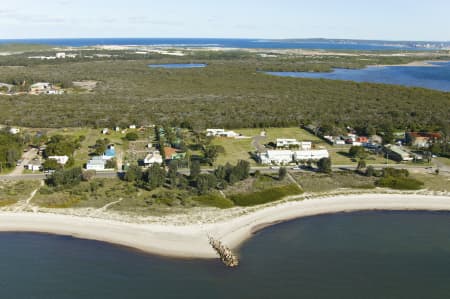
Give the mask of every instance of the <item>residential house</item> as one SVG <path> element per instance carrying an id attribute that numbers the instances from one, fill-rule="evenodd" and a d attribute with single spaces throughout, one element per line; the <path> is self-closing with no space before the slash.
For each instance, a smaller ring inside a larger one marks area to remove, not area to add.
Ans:
<path id="1" fill-rule="evenodd" d="M 19 133 L 20 133 L 20 129 L 18 128 L 13 128 L 15 127 L 11 128 L 10 127 L 9 132 L 10 134 L 15 135 Z"/>
<path id="2" fill-rule="evenodd" d="M 325 149 L 322 149 L 318 150 L 306 150 L 294 151 L 294 160 L 297 162 L 312 160 L 313 161 L 317 161 L 323 158 L 329 158 L 329 152 Z"/>
<path id="3" fill-rule="evenodd" d="M 268 150 L 268 151 L 264 153 L 260 153 L 259 156 L 261 164 L 277 164 L 275 165 L 284 164 L 288 164 L 293 162 L 293 152 L 290 150 Z"/>
<path id="4" fill-rule="evenodd" d="M 106 167 L 106 160 L 105 160 L 100 156 L 95 156 L 91 158 L 86 165 L 86 170 L 104 171 Z"/>
<path id="5" fill-rule="evenodd" d="M 42 169 L 42 165 L 40 161 L 32 161 L 27 165 L 27 169 L 34 172 L 36 171 L 40 171 Z"/>
<path id="6" fill-rule="evenodd" d="M 105 128 L 100 132 L 104 135 L 109 134 L 109 129 L 107 128 Z"/>
<path id="7" fill-rule="evenodd" d="M 69 157 L 65 155 L 66 156 L 49 156 L 48 159 L 51 159 L 56 160 L 57 163 L 61 165 L 65 165 L 68 162 L 69 158 Z"/>
<path id="8" fill-rule="evenodd" d="M 311 150 L 312 148 L 312 142 L 306 141 L 301 142 L 296 140 L 297 139 L 287 139 L 279 138 L 276 140 L 277 148 L 289 148 L 294 147 L 298 148 L 302 150 Z"/>
<path id="9" fill-rule="evenodd" d="M 153 150 L 147 155 L 143 161 L 145 167 L 147 167 L 157 163 L 158 164 L 162 164 L 163 162 L 162 156 L 161 155 L 159 151 L 155 150 Z"/>
<path id="10" fill-rule="evenodd" d="M 240 136 L 240 134 L 233 131 L 227 131 L 223 129 L 207 129 L 206 131 L 206 135 L 212 137 L 222 137 L 231 138 L 235 138 Z"/>
<path id="11" fill-rule="evenodd" d="M 66 57 L 66 53 L 64 52 L 58 52 L 60 53 L 56 53 L 56 58 L 59 59 L 65 59 Z"/>
<path id="12" fill-rule="evenodd" d="M 53 88 L 53 86 L 51 83 L 45 82 L 39 82 L 30 86 L 30 92 L 35 93 L 42 93 Z"/>
<path id="13" fill-rule="evenodd" d="M 179 160 L 184 158 L 186 154 L 177 150 L 177 149 L 170 147 L 164 147 L 164 151 L 165 159 L 168 160 Z"/>
<path id="14" fill-rule="evenodd" d="M 107 161 L 115 158 L 116 157 L 116 153 L 114 145 L 109 145 L 107 149 L 104 153 L 102 157 L 102 159 L 106 160 Z"/>
<path id="15" fill-rule="evenodd" d="M 406 150 L 399 146 L 393 145 L 386 145 L 385 148 L 386 153 L 388 157 L 396 161 L 412 161 L 414 158 L 412 154 L 406 151 Z"/>
<path id="16" fill-rule="evenodd" d="M 411 145 L 412 146 L 416 147 L 423 148 L 429 147 L 432 143 L 442 138 L 442 135 L 438 133 L 430 133 L 412 132 L 408 132 L 406 135 L 406 143 Z"/>

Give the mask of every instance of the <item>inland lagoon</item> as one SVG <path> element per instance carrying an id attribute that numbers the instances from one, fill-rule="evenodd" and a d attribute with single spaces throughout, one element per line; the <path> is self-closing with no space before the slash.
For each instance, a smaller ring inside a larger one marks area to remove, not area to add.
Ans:
<path id="1" fill-rule="evenodd" d="M 428 64 L 419 65 L 377 66 L 372 66 L 362 69 L 335 69 L 331 72 L 265 72 L 268 74 L 276 76 L 319 79 L 342 80 L 361 82 L 379 83 L 388 84 L 400 85 L 412 87 L 420 87 L 450 92 L 450 62 L 431 62 Z"/>

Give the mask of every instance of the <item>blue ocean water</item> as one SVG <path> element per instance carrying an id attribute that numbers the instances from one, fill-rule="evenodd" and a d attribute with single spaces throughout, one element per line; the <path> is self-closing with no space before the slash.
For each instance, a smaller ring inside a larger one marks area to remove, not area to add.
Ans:
<path id="1" fill-rule="evenodd" d="M 408 46 L 397 46 L 378 44 L 369 41 L 356 43 L 346 43 L 327 40 L 318 41 L 302 40 L 295 41 L 289 40 L 274 40 L 252 39 L 230 39 L 208 38 L 78 38 L 76 39 L 0 39 L 0 44 L 15 43 L 38 44 L 43 44 L 59 46 L 74 46 L 72 47 L 103 45 L 144 45 L 161 46 L 182 47 L 186 46 L 193 47 L 220 47 L 243 48 L 280 49 L 323 49 L 346 50 L 416 50 L 416 48 Z"/>
<path id="2" fill-rule="evenodd" d="M 218 299 L 313 298 L 317 299 L 356 298 L 392 298 L 419 299 L 450 298 L 450 214 L 425 212 L 364 212 L 360 213 L 327 215 L 300 219 L 271 227 L 259 232 L 240 249 L 241 265 L 236 269 L 227 269 L 217 260 L 206 261 L 166 259 L 103 243 L 66 237 L 25 233 L 0 233 L 0 298 L 67 299 L 92 298 L 98 299 L 149 298 Z"/>
<path id="3" fill-rule="evenodd" d="M 203 68 L 207 66 L 206 64 L 193 64 L 195 63 L 184 64 L 178 63 L 180 64 L 153 64 L 147 65 L 151 68 L 155 68 L 174 69 L 182 69 L 199 68 Z"/>
<path id="4" fill-rule="evenodd" d="M 321 79 L 342 80 L 346 80 L 358 82 L 365 82 L 391 84 L 427 88 L 450 92 L 450 62 L 437 62 L 430 66 L 397 66 L 375 67 L 373 66 L 362 69 L 355 70 L 351 69 L 336 69 L 332 72 L 326 73 L 300 72 L 267 72 L 268 74 L 276 76 Z"/>

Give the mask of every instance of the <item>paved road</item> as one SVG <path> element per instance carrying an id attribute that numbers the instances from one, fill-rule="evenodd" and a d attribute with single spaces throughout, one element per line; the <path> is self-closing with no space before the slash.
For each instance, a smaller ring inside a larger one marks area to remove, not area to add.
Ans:
<path id="1" fill-rule="evenodd" d="M 23 154 L 21 158 L 22 162 L 16 166 L 14 170 L 8 175 L 11 176 L 17 176 L 21 175 L 23 171 L 25 166 L 29 164 L 32 160 L 32 159 L 36 157 L 37 153 L 37 149 L 35 149 L 33 148 L 24 153 Z"/>

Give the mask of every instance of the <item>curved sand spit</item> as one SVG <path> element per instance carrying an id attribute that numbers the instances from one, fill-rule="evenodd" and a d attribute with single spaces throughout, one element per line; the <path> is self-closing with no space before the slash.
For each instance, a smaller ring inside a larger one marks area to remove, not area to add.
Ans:
<path id="1" fill-rule="evenodd" d="M 255 230 L 276 223 L 302 217 L 332 213 L 368 210 L 415 210 L 450 211 L 450 197 L 442 196 L 383 194 L 368 194 L 366 195 L 347 195 L 288 202 L 258 210 L 252 213 L 221 222 L 206 224 L 196 224 L 181 226 L 157 224 L 137 224 L 85 217 L 40 213 L 28 213 L 0 212 L 0 231 L 15 231 L 38 232 L 65 235 L 108 242 L 135 248 L 146 252 L 174 257 L 191 258 L 216 258 L 216 254 L 209 244 L 208 233 L 232 248 L 236 248 L 252 235 Z"/>

